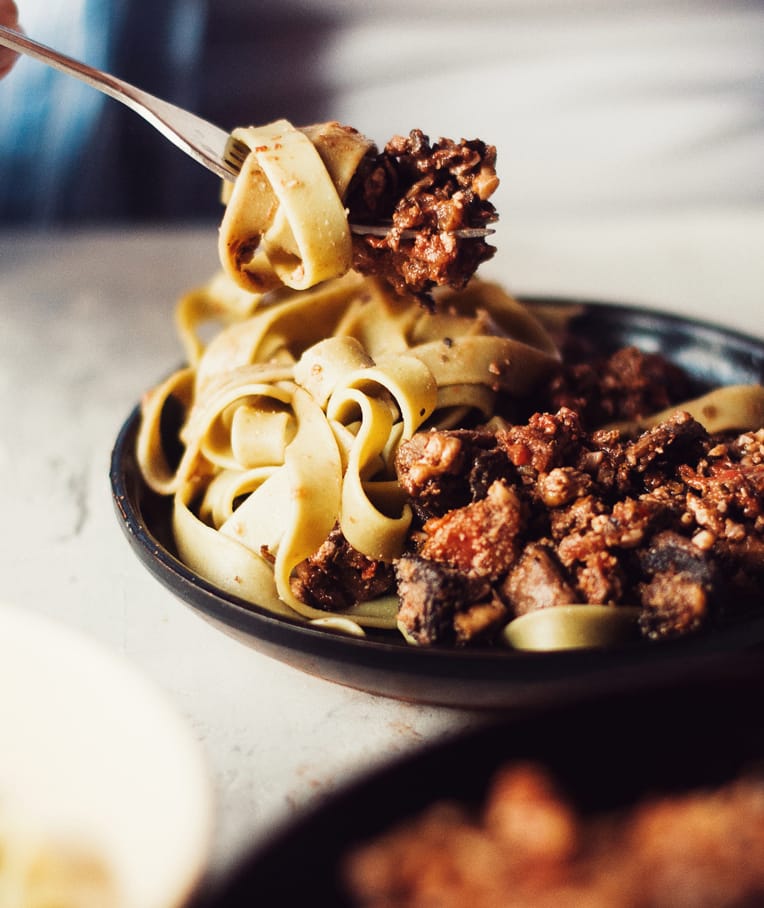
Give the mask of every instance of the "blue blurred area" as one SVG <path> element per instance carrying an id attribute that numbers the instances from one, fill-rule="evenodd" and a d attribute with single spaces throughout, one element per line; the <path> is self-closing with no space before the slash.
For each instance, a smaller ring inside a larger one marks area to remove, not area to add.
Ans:
<path id="1" fill-rule="evenodd" d="M 53 70 L 27 58 L 22 58 L 0 88 L 0 210 L 4 222 L 24 220 L 45 221 L 55 217 L 61 208 L 64 192 L 62 176 L 71 170 L 99 114 L 103 99 L 90 89 L 70 79 L 64 79 Z M 102 0 L 89 0 L 78 4 L 32 4 L 25 11 L 27 29 L 39 40 L 98 67 L 106 66 L 111 58 L 114 17 L 110 5 Z"/>

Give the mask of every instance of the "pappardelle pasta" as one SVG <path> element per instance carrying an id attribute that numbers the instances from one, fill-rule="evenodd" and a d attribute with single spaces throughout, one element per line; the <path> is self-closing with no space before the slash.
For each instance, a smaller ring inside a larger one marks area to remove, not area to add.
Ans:
<path id="1" fill-rule="evenodd" d="M 265 292 L 282 284 L 293 289 L 307 289 L 327 279 L 340 276 L 351 268 L 352 246 L 347 214 L 343 202 L 348 186 L 362 159 L 373 146 L 371 142 L 356 131 L 331 123 L 300 129 L 283 120 L 261 127 L 241 128 L 233 131 L 234 138 L 250 149 L 238 179 L 224 187 L 225 213 L 220 230 L 219 251 L 223 267 L 239 285 L 254 292 Z"/>
<path id="2" fill-rule="evenodd" d="M 281 121 L 235 134 L 250 150 L 227 200 L 219 241 L 222 270 L 177 305 L 177 325 L 188 363 L 144 396 L 136 453 L 143 478 L 156 493 L 171 497 L 174 543 L 181 561 L 217 588 L 277 614 L 357 636 L 372 628 L 396 630 L 415 645 L 507 644 L 519 650 L 609 646 L 638 636 L 655 641 L 692 633 L 757 607 L 759 578 L 764 579 L 764 394 L 762 385 L 729 387 L 694 398 L 688 376 L 661 356 L 630 348 L 613 351 L 559 349 L 551 334 L 565 342 L 565 327 L 547 310 L 543 322 L 499 287 L 472 277 L 487 248 L 482 238 L 453 242 L 454 230 L 493 219 L 494 150 L 479 141 L 430 143 L 419 131 L 390 141 L 381 156 L 361 134 L 333 122 L 299 130 Z M 381 211 L 392 218 L 382 237 L 351 237 L 347 208 L 369 221 Z M 177 428 L 167 444 L 167 414 L 178 410 Z M 208 321 L 221 327 L 207 343 Z"/>
<path id="3" fill-rule="evenodd" d="M 351 546 L 371 561 L 392 562 L 403 550 L 412 516 L 395 476 L 393 460 L 399 445 L 426 424 L 443 428 L 460 424 L 471 415 L 490 421 L 497 395 L 524 395 L 558 362 L 557 348 L 540 324 L 517 302 L 493 284 L 477 283 L 464 292 L 447 294 L 434 314 L 395 294 L 384 283 L 352 272 L 307 291 L 283 290 L 267 298 L 245 293 L 224 273 L 180 301 L 177 318 L 190 363 L 145 396 L 137 459 L 148 485 L 158 493 L 173 496 L 173 527 L 178 554 L 192 569 L 225 591 L 275 611 L 357 632 L 363 627 L 396 627 L 396 597 L 357 604 L 337 615 L 312 607 L 295 596 L 291 580 L 295 566 L 316 552 L 337 525 Z M 180 462 L 169 464 L 162 442 L 162 414 L 170 398 L 183 407 Z M 205 347 L 199 339 L 198 326 L 212 314 L 232 321 Z"/>

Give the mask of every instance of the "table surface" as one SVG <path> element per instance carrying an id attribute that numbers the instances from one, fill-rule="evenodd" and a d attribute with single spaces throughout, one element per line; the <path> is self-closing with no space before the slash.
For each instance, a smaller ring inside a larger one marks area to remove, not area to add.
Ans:
<path id="1" fill-rule="evenodd" d="M 211 859 L 212 877 L 225 872 L 244 850 L 264 841 L 274 830 L 358 775 L 444 735 L 460 732 L 487 720 L 485 713 L 402 703 L 359 692 L 306 675 L 255 652 L 211 627 L 155 581 L 130 551 L 113 513 L 108 480 L 109 455 L 117 432 L 143 391 L 179 361 L 181 353 L 171 319 L 176 299 L 216 270 L 216 224 L 185 229 L 103 230 L 45 234 L 0 232 L 0 373 L 0 487 L 5 529 L 0 553 L 1 599 L 43 613 L 80 630 L 121 654 L 164 691 L 193 729 L 208 763 L 216 801 L 216 823 Z M 502 226 L 496 243 L 501 251 L 484 271 L 518 293 L 549 294 L 641 304 L 721 323 L 762 337 L 760 310 L 764 273 L 764 212 L 714 210 L 601 219 L 589 222 L 535 222 Z"/>

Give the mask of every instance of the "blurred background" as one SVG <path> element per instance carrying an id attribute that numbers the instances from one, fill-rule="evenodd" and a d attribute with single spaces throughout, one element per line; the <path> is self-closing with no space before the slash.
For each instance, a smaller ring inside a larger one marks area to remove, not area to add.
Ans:
<path id="1" fill-rule="evenodd" d="M 498 147 L 500 221 L 495 272 L 514 292 L 646 304 L 761 335 L 764 220 L 764 0 L 187 0 L 16 0 L 28 35 L 229 128 L 286 117 L 298 125 L 332 118 L 353 125 L 379 143 L 418 126 L 436 138 L 482 138 Z M 390 702 L 304 675 L 256 654 L 180 606 L 124 547 L 106 485 L 109 455 L 120 427 L 140 396 L 182 356 L 170 315 L 180 294 L 208 280 L 218 262 L 214 237 L 222 212 L 219 182 L 122 105 L 32 59 L 23 58 L 0 84 L 0 422 L 0 492 L 6 529 L 0 559 L 4 599 L 64 621 L 123 653 L 170 694 L 209 756 L 218 802 L 214 871 L 227 871 L 234 857 L 271 837 L 275 829 L 364 770 L 479 720 L 477 714 Z"/>
<path id="2" fill-rule="evenodd" d="M 446 0 L 438 2 L 338 0 L 17 0 L 22 26 L 30 36 L 200 114 L 227 129 L 286 117 L 298 125 L 333 118 L 352 125 L 380 143 L 418 126 L 432 137 L 482 138 L 498 147 L 501 185 L 495 201 L 503 217 L 524 218 L 716 206 L 755 207 L 764 203 L 764 0 Z M 23 58 L 0 86 L 0 225 L 31 225 L 210 221 L 220 218 L 219 181 L 160 138 L 150 126 L 117 103 L 35 61 Z"/>

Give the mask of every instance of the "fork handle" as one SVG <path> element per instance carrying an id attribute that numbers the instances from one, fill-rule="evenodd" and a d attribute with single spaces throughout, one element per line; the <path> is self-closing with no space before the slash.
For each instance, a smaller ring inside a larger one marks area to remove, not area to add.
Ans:
<path id="1" fill-rule="evenodd" d="M 19 32 L 0 25 L 0 44 L 33 58 L 80 80 L 123 104 L 145 119 L 178 147 L 223 179 L 232 180 L 236 175 L 224 164 L 223 157 L 229 134 L 186 111 L 107 73 L 94 68 L 34 40 Z"/>
<path id="2" fill-rule="evenodd" d="M 146 120 L 183 151 L 223 179 L 231 181 L 236 178 L 238 167 L 234 168 L 227 161 L 230 134 L 189 112 L 141 90 L 127 82 L 58 52 L 15 31 L 0 25 L 0 44 L 32 57 L 82 81 L 127 106 Z M 364 226 L 351 223 L 350 228 L 354 234 L 385 236 L 389 231 L 389 225 Z M 484 237 L 495 232 L 489 228 L 466 228 L 453 231 L 455 236 L 468 239 Z M 417 231 L 404 230 L 401 234 L 402 239 L 414 239 Z"/>

